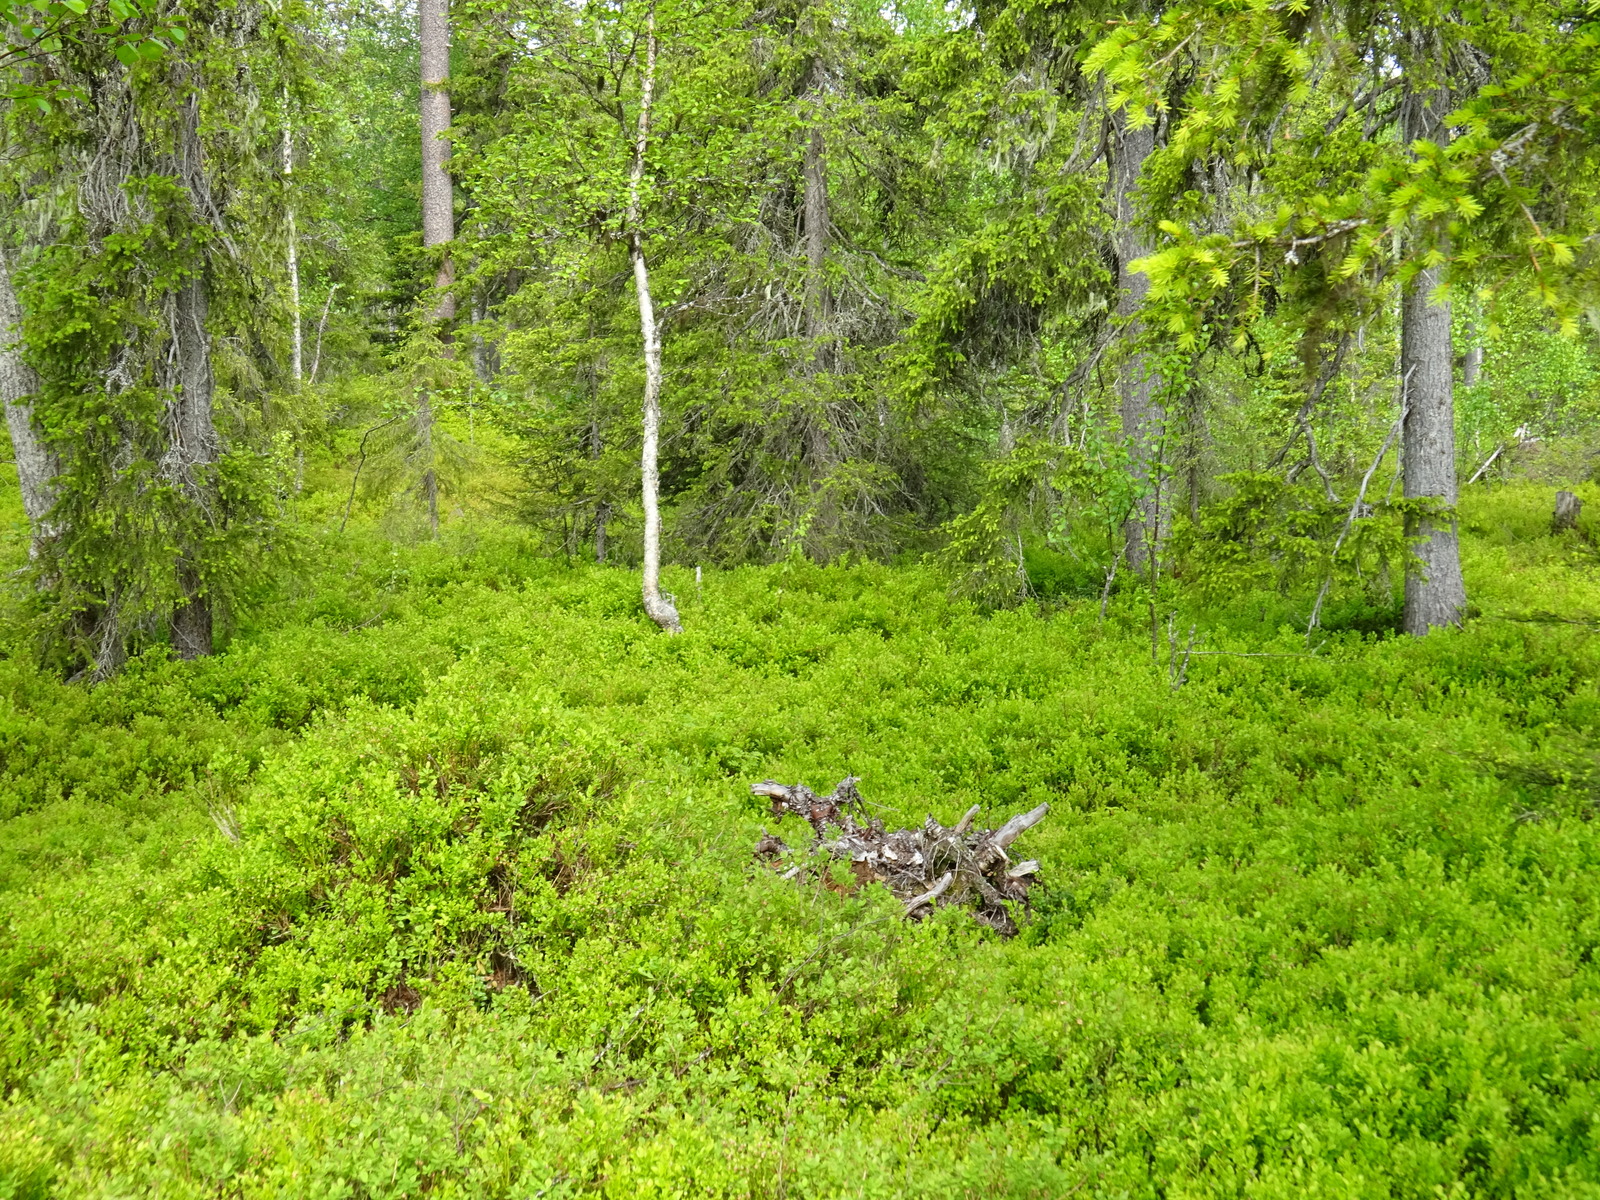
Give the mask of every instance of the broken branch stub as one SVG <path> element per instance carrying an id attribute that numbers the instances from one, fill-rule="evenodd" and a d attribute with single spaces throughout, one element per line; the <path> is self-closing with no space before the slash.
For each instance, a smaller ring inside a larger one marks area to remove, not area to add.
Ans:
<path id="1" fill-rule="evenodd" d="M 1040 868 L 1036 859 L 1013 864 L 1007 851 L 1017 838 L 1043 820 L 1049 811 L 1048 803 L 1013 817 L 995 830 L 972 829 L 979 807 L 973 805 L 954 827 L 945 827 L 930 815 L 921 828 L 888 831 L 880 820 L 868 816 L 854 777 L 847 777 L 828 795 L 821 797 L 802 784 L 785 785 L 768 779 L 751 787 L 752 794 L 771 800 L 772 816 L 796 815 L 812 827 L 812 844 L 797 852 L 766 830 L 755 848 L 756 857 L 794 879 L 810 865 L 825 870 L 829 861 L 846 861 L 859 884 L 882 882 L 903 904 L 910 919 L 922 919 L 938 906 L 959 903 L 973 908 L 975 918 L 1009 937 L 1018 930 L 1008 905 L 1018 901 L 1027 909 L 1029 889 Z"/>

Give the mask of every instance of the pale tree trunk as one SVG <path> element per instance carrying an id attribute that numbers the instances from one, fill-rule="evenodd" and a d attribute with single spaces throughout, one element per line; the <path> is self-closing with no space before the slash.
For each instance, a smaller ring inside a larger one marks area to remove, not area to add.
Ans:
<path id="1" fill-rule="evenodd" d="M 1160 385 L 1146 354 L 1134 352 L 1125 359 L 1117 382 L 1122 430 L 1136 484 L 1142 493 L 1124 528 L 1126 559 L 1135 571 L 1147 569 L 1152 554 L 1158 556 L 1169 522 L 1161 459 L 1167 415 L 1160 401 Z M 1150 254 L 1153 248 L 1136 217 L 1136 199 L 1142 168 L 1156 148 L 1154 123 L 1133 129 L 1129 110 L 1117 113 L 1111 135 L 1111 181 L 1114 209 L 1114 238 L 1117 261 L 1118 315 L 1125 322 L 1125 336 L 1131 339 L 1140 333 L 1137 317 L 1150 290 L 1148 275 L 1130 270 L 1130 263 Z"/>
<path id="2" fill-rule="evenodd" d="M 215 493 L 209 475 L 219 458 L 220 445 L 213 418 L 214 386 L 208 329 L 208 301 L 205 279 L 198 277 L 186 281 L 173 300 L 173 328 L 177 389 L 167 413 L 168 448 L 160 465 L 162 477 L 191 503 L 203 509 L 215 503 Z M 196 561 L 184 552 L 177 565 L 181 597 L 171 617 L 172 644 L 181 659 L 193 659 L 213 653 L 213 613 Z"/>
<path id="3" fill-rule="evenodd" d="M 475 375 L 479 382 L 487 386 L 493 382 L 493 372 L 490 359 L 490 346 L 479 330 L 473 337 L 473 362 Z M 487 296 L 481 287 L 474 292 L 472 311 L 472 319 L 475 325 L 481 325 L 487 318 Z"/>
<path id="4" fill-rule="evenodd" d="M 1432 294 L 1443 281 L 1438 267 L 1421 270 L 1404 289 L 1401 319 L 1401 365 L 1404 403 L 1403 444 L 1403 495 L 1408 499 L 1427 499 L 1453 510 L 1457 500 L 1453 398 L 1453 356 L 1450 303 L 1435 303 Z M 1467 603 L 1460 563 L 1458 527 L 1453 515 L 1443 518 L 1407 517 L 1407 533 L 1416 555 L 1407 567 L 1403 627 L 1408 634 L 1425 634 L 1435 627 L 1460 624 Z M 1408 144 L 1422 137 L 1442 145 L 1448 135 L 1442 119 L 1450 108 L 1448 94 L 1443 89 L 1409 94 L 1403 102 L 1403 134 Z"/>
<path id="5" fill-rule="evenodd" d="M 654 312 L 649 273 L 644 253 L 641 197 L 645 159 L 648 144 L 658 50 L 655 7 L 652 2 L 648 12 L 646 56 L 630 184 L 628 208 L 629 244 L 640 316 L 646 376 L 643 404 L 643 438 L 641 472 L 644 519 L 642 597 L 645 611 L 664 631 L 675 635 L 683 630 L 674 603 L 660 591 L 661 527 L 659 507 L 658 453 L 662 372 L 660 333 Z"/>
<path id="6" fill-rule="evenodd" d="M 611 506 L 606 500 L 597 500 L 595 508 L 594 541 L 595 557 L 597 565 L 605 565 L 607 556 L 607 529 Z M 590 435 L 590 456 L 592 461 L 598 463 L 603 453 L 603 442 L 598 411 L 591 420 Z M 595 388 L 594 373 L 592 367 L 588 374 L 591 385 L 591 399 L 593 399 Z"/>
<path id="7" fill-rule="evenodd" d="M 23 504 L 30 530 L 29 557 L 37 560 L 57 531 L 50 514 L 56 500 L 56 479 L 60 472 L 60 461 L 45 441 L 33 414 L 32 397 L 40 387 L 37 375 L 25 361 L 21 349 L 21 311 L 12 280 L 9 260 L 0 252 L 0 398 L 3 402 Z"/>
<path id="8" fill-rule="evenodd" d="M 295 211 L 291 200 L 286 206 L 287 265 L 292 325 L 291 336 L 291 374 L 295 389 L 299 389 L 303 381 L 303 339 L 298 239 Z M 286 115 L 282 141 L 282 172 L 287 192 L 292 181 L 293 169 L 293 143 L 291 127 Z"/>
<path id="9" fill-rule="evenodd" d="M 421 97 L 420 118 L 422 149 L 421 172 L 423 243 L 425 248 L 444 246 L 453 240 L 453 191 L 448 169 L 450 147 L 446 135 L 452 120 L 448 87 L 450 34 L 448 0 L 419 0 L 419 42 L 421 66 Z M 437 535 L 439 527 L 438 486 L 434 447 L 434 415 L 429 394 L 419 391 L 416 423 L 420 455 L 424 468 L 421 490 L 427 508 L 431 532 Z M 435 283 L 441 294 L 432 319 L 445 326 L 455 317 L 455 296 L 448 290 L 454 281 L 453 260 L 447 249 L 441 255 Z"/>
<path id="10" fill-rule="evenodd" d="M 1484 355 L 1484 349 L 1478 338 L 1478 330 L 1475 322 L 1468 332 L 1472 342 L 1463 356 L 1462 373 L 1463 386 L 1470 388 L 1476 385 L 1481 378 Z"/>

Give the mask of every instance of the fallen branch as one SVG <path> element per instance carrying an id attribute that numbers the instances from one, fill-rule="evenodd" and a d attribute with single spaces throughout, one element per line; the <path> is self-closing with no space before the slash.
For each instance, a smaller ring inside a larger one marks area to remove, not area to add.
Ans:
<path id="1" fill-rule="evenodd" d="M 812 827 L 811 845 L 796 851 L 766 830 L 754 849 L 757 858 L 792 880 L 809 870 L 823 874 L 833 862 L 847 862 L 856 882 L 851 891 L 871 883 L 883 883 L 903 904 L 906 917 L 917 921 L 947 903 L 972 906 L 976 919 L 1008 937 L 1018 932 L 1009 906 L 1016 901 L 1027 907 L 1029 889 L 1040 867 L 1036 859 L 1013 864 L 1007 852 L 1015 841 L 1049 814 L 1048 803 L 1013 817 L 995 830 L 972 829 L 980 807 L 973 805 L 955 826 L 946 828 L 930 815 L 921 828 L 888 831 L 881 820 L 868 816 L 854 777 L 847 777 L 829 794 L 821 797 L 802 784 L 787 785 L 769 780 L 751 786 L 752 794 L 771 800 L 773 817 L 798 816 Z"/>

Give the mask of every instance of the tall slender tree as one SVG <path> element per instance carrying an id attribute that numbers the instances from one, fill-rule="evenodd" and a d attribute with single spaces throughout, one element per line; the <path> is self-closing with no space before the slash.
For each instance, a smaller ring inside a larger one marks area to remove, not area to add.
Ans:
<path id="1" fill-rule="evenodd" d="M 418 0 L 421 77 L 420 120 L 422 146 L 421 175 L 423 246 L 439 254 L 434 283 L 438 298 L 430 319 L 440 327 L 441 337 L 448 340 L 455 310 L 453 253 L 449 248 L 454 239 L 454 189 L 449 169 L 451 110 L 449 86 L 450 58 L 450 31 L 449 0 Z M 439 488 L 435 440 L 435 416 L 431 393 L 425 386 L 417 392 L 416 432 L 423 469 L 421 488 L 431 530 L 436 536 L 439 529 Z"/>
<path id="2" fill-rule="evenodd" d="M 660 328 L 655 312 L 645 248 L 641 194 L 650 142 L 651 117 L 657 78 L 658 44 L 656 4 L 651 0 L 647 7 L 644 35 L 644 63 L 640 83 L 636 135 L 629 178 L 626 217 L 626 234 L 636 290 L 645 369 L 642 417 L 641 487 L 644 516 L 642 594 L 645 611 L 663 631 L 673 634 L 682 632 L 679 614 L 671 600 L 660 589 L 661 543 L 660 487 L 658 462 L 661 415 L 660 398 L 662 379 Z"/>

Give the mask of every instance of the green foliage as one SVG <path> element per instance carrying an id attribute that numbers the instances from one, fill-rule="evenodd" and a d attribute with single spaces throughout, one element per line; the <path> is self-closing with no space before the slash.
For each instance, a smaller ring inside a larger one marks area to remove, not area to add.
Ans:
<path id="1" fill-rule="evenodd" d="M 1217 312 L 1263 313 L 1263 295 L 1279 289 L 1313 292 L 1347 310 L 1361 306 L 1362 293 L 1391 275 L 1403 284 L 1425 268 L 1449 265 L 1452 286 L 1471 279 L 1536 299 L 1571 335 L 1594 295 L 1593 265 L 1578 254 L 1593 204 L 1593 140 L 1556 133 L 1570 110 L 1583 124 L 1594 120 L 1596 27 L 1543 4 L 1445 12 L 1429 0 L 1388 10 L 1346 9 L 1320 25 L 1301 10 L 1203 4 L 1166 12 L 1159 21 L 1119 23 L 1088 52 L 1087 65 L 1111 84 L 1110 102 L 1146 122 L 1170 107 L 1169 88 L 1183 92 L 1143 199 L 1166 244 L 1144 261 L 1159 321 L 1181 349 L 1201 347 Z M 1400 118 L 1404 104 L 1378 102 L 1391 85 L 1420 97 L 1440 88 L 1450 107 L 1438 142 L 1408 136 Z M 1230 188 L 1194 189 L 1197 173 L 1256 171 L 1265 185 L 1249 204 L 1233 205 Z M 1532 139 L 1548 141 L 1552 154 L 1525 154 Z M 1482 65 L 1476 74 L 1458 66 L 1468 60 Z"/>
<path id="2" fill-rule="evenodd" d="M 328 545 L 260 627 L 203 665 L 151 661 L 87 694 L 7 664 L 7 818 L 0 943 L 0 1179 L 10 1194 L 191 1193 L 817 1195 L 1124 1194 L 1589 1195 L 1600 1182 L 1591 1124 L 1600 1086 L 1593 772 L 1600 721 L 1600 662 L 1583 627 L 1505 620 L 1547 603 L 1600 612 L 1590 559 L 1548 532 L 1548 492 L 1511 490 L 1464 506 L 1468 572 L 1487 614 L 1468 631 L 1402 641 L 1333 633 L 1316 657 L 1273 625 L 1275 593 L 1235 594 L 1208 633 L 1210 648 L 1285 656 L 1196 658 L 1180 691 L 1151 663 L 1143 603 L 1065 598 L 1052 615 L 977 614 L 924 569 L 781 567 L 669 577 L 689 632 L 662 640 L 638 612 L 630 575 L 533 559 L 527 538 L 489 530 L 404 551 L 360 538 Z M 850 771 L 886 821 L 950 820 L 977 801 L 987 823 L 1048 798 L 1054 812 L 1026 843 L 1048 884 L 1020 939 L 1000 944 L 957 911 L 908 927 L 886 895 L 795 887 L 749 860 L 764 818 L 745 789 L 764 776 L 826 784 Z M 1239 500 L 1202 527 L 1207 537 L 1276 522 L 1286 557 L 1306 500 L 1238 482 Z"/>
<path id="3" fill-rule="evenodd" d="M 1120 552 L 1121 530 L 1137 495 L 1122 446 L 1087 443 L 1084 447 L 1058 446 L 1030 438 L 988 466 L 984 486 L 972 508 L 946 525 L 947 542 L 934 559 L 957 580 L 957 589 L 987 606 L 1004 606 L 1041 593 L 1036 585 L 1034 562 L 1057 561 L 1047 572 L 1060 578 L 1062 556 L 1078 564 L 1072 575 L 1097 577 L 1101 588 Z M 1031 550 L 1028 544 L 1038 537 L 1046 544 Z"/>
<path id="4" fill-rule="evenodd" d="M 1315 590 L 1320 580 L 1355 583 L 1369 598 L 1384 607 L 1391 601 L 1395 582 L 1403 577 L 1406 546 L 1400 514 L 1404 504 L 1367 503 L 1354 512 L 1354 501 L 1341 503 L 1327 498 L 1313 486 L 1289 484 L 1273 473 L 1239 473 L 1223 478 L 1230 491 L 1184 531 L 1178 542 L 1184 577 L 1202 606 L 1226 607 L 1233 596 L 1262 592 L 1286 594 Z"/>
<path id="5" fill-rule="evenodd" d="M 235 235 L 235 225 L 257 218 L 278 178 L 260 153 L 282 135 L 261 122 L 261 93 L 287 87 L 282 62 L 288 13 L 224 3 L 191 9 L 192 35 L 166 53 L 127 63 L 115 26 L 57 46 L 32 64 L 33 77 L 60 90 L 61 102 L 45 113 L 11 105 L 4 116 L 16 152 L 6 166 L 4 240 L 23 247 L 16 279 L 24 314 L 20 353 L 32 370 L 32 424 L 55 463 L 50 531 L 33 566 L 47 656 L 66 669 L 114 670 L 128 648 L 154 641 L 172 610 L 197 599 L 225 616 L 230 606 L 248 602 L 270 564 L 282 481 L 252 413 L 263 394 L 255 271 L 278 257 Z M 203 397 L 203 413 L 185 418 L 179 405 Z"/>
<path id="6" fill-rule="evenodd" d="M 758 11 L 733 6 L 657 5 L 661 46 L 653 132 L 644 164 L 641 229 L 666 359 L 662 477 L 669 547 L 700 562 L 776 561 L 797 550 L 820 562 L 863 553 L 886 559 L 959 509 L 984 435 L 960 408 L 914 383 L 915 355 L 898 352 L 942 230 L 963 219 L 967 164 L 936 173 L 925 162 L 922 120 L 900 74 L 926 19 L 812 0 Z M 502 339 L 498 418 L 524 445 L 525 513 L 569 556 L 605 526 L 612 551 L 634 557 L 641 340 L 625 223 L 641 64 L 631 50 L 646 4 L 541 7 L 498 2 L 481 6 L 483 29 L 469 41 L 470 95 L 486 109 L 463 122 L 473 141 L 459 172 L 474 201 L 468 235 L 483 256 L 475 284 L 491 291 L 514 278 L 492 321 Z M 807 249 L 805 162 L 814 153 L 826 193 L 825 253 L 814 267 Z M 497 30 L 506 13 L 541 30 L 537 44 L 508 52 Z"/>
<path id="7" fill-rule="evenodd" d="M 138 0 L 7 0 L 0 4 L 0 24 L 8 33 L 0 64 L 6 71 L 0 94 L 7 101 L 47 115 L 59 101 L 77 99 L 78 93 L 71 85 L 49 74 L 26 70 L 67 49 L 96 45 L 108 52 L 126 68 L 157 60 L 171 47 L 185 42 L 188 32 L 184 16 Z"/>
<path id="8" fill-rule="evenodd" d="M 1448 261 L 1461 348 L 1481 339 L 1481 380 L 1459 390 L 1458 440 L 1480 462 L 1500 446 L 1508 474 L 1546 453 L 1553 478 L 1591 449 L 1594 27 L 1580 14 L 1505 10 L 511 0 L 455 5 L 453 172 L 459 319 L 419 322 L 438 262 L 417 239 L 416 60 L 408 10 L 113 3 L 119 24 L 53 35 L 34 22 L 3 195 L 64 526 L 10 599 L 0 664 L 0 1195 L 1600 1196 L 1600 661 L 1594 485 L 1571 533 L 1551 533 L 1549 488 L 1466 488 L 1457 516 L 1474 620 L 1423 639 L 1394 638 L 1407 523 L 1438 506 L 1396 497 L 1396 287 Z M 766 816 L 747 786 L 862 779 L 873 812 L 894 824 L 1054 809 L 1024 845 L 1045 883 L 1009 943 L 953 910 L 908 926 L 896 903 L 839 872 L 793 882 L 751 861 Z M 637 235 L 665 334 L 666 585 L 687 633 L 661 638 L 628 571 L 577 566 L 604 527 L 614 561 L 636 557 L 640 333 L 627 242 Z M 226 453 L 187 491 L 166 478 L 175 296 L 204 282 Z M 1106 119 L 1160 125 L 1133 221 L 1160 232 L 1141 263 L 1117 263 L 1127 195 L 1106 196 Z M 232 605 L 223 653 L 189 665 L 160 646 L 161 618 L 195 587 Z M 1402 144 L 1394 99 L 1471 59 L 1449 142 Z M 1138 359 L 1167 414 L 1153 472 L 1120 424 L 1118 382 Z M 662 36 L 640 214 L 627 213 L 647 12 Z M 137 656 L 94 689 L 61 682 L 112 609 Z M 294 214 L 305 338 L 323 369 L 288 389 L 286 235 Z M 1125 522 L 1157 489 L 1173 516 L 1158 556 L 1127 571 Z M 424 468 L 443 475 L 445 527 L 428 541 L 408 501 Z M 1118 318 L 1117 267 L 1143 266 L 1151 303 Z M 520 529 L 480 522 L 509 475 Z M 48 20 L 102 20 L 96 6 L 33 5 Z M 35 631 L 79 641 L 36 667 Z M 424 440 L 412 414 L 425 393 L 438 419 Z"/>

